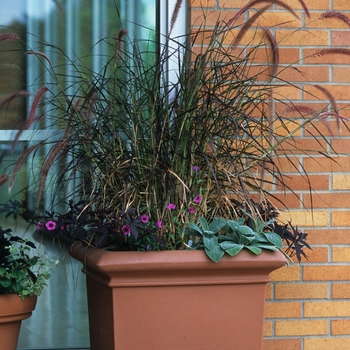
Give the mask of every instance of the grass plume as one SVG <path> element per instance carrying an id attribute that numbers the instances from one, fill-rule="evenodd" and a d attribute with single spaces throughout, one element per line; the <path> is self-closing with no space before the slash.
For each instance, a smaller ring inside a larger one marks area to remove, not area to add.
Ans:
<path id="1" fill-rule="evenodd" d="M 350 27 L 350 20 L 348 16 L 347 16 L 343 13 L 336 11 L 330 11 L 324 13 L 319 17 L 322 19 L 337 19 L 341 21 Z"/>
<path id="2" fill-rule="evenodd" d="M 21 39 L 17 34 L 13 33 L 5 33 L 0 35 L 0 42 L 5 41 L 12 41 L 21 40 Z"/>

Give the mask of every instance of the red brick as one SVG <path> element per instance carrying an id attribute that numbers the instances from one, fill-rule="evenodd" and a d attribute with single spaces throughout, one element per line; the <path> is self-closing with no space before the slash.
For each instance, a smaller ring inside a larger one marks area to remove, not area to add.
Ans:
<path id="1" fill-rule="evenodd" d="M 329 265 L 325 266 L 303 266 L 303 281 L 339 281 L 343 280 L 346 281 L 350 280 L 350 265 Z M 349 309 L 349 316 L 350 314 L 350 307 Z M 350 300 L 349 303 L 350 306 Z"/>
<path id="2" fill-rule="evenodd" d="M 331 290 L 333 299 L 350 299 L 350 283 L 346 283 L 343 282 L 339 283 L 332 283 L 332 288 Z"/>
<path id="3" fill-rule="evenodd" d="M 293 30 L 276 30 L 276 37 L 277 43 L 279 43 L 283 46 L 326 46 L 329 44 L 328 39 L 328 30 L 314 30 L 310 31 L 306 30 L 301 30 L 297 31 Z"/>
<path id="4" fill-rule="evenodd" d="M 350 208 L 349 193 L 335 192 L 329 193 L 323 193 L 305 194 L 303 198 L 303 204 L 308 208 Z"/>
<path id="5" fill-rule="evenodd" d="M 290 339 L 264 339 L 263 344 L 263 350 L 301 350 L 301 339 L 299 338 L 297 339 L 294 338 Z"/>
<path id="6" fill-rule="evenodd" d="M 270 318 L 299 318 L 301 315 L 301 304 L 298 302 L 268 302 L 267 300 L 265 307 L 265 318 L 269 319 Z"/>
<path id="7" fill-rule="evenodd" d="M 331 45 L 334 46 L 348 46 L 350 38 L 350 32 L 346 31 L 331 31 Z"/>
<path id="8" fill-rule="evenodd" d="M 278 299 L 324 299 L 328 298 L 328 283 L 276 283 L 274 288 L 275 290 L 275 298 Z"/>

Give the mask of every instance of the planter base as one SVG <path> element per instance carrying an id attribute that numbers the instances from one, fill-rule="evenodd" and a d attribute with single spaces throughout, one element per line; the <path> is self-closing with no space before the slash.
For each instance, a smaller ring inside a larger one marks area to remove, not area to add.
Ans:
<path id="1" fill-rule="evenodd" d="M 26 297 L 23 301 L 18 295 L 12 294 L 8 294 L 4 295 L 0 295 L 0 350 L 16 350 L 20 328 L 22 320 L 30 317 L 36 305 L 37 298 L 36 296 Z"/>
<path id="2" fill-rule="evenodd" d="M 217 264 L 210 261 L 203 251 L 131 252 L 108 252 L 101 250 L 87 249 L 80 245 L 74 245 L 71 251 L 71 255 L 84 263 L 87 283 L 90 328 L 91 350 L 126 350 L 130 349 L 161 350 L 230 350 L 234 349 L 245 350 L 257 350 L 262 348 L 265 294 L 266 284 L 269 280 L 269 273 L 285 264 L 284 255 L 278 252 L 265 252 L 257 257 L 245 250 L 235 257 L 226 257 Z"/>

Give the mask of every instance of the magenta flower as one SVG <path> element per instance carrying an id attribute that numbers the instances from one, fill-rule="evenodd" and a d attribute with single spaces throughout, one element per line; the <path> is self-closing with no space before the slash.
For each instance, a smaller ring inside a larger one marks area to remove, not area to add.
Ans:
<path id="1" fill-rule="evenodd" d="M 155 225 L 160 229 L 162 228 L 162 221 L 158 220 Z"/>
<path id="2" fill-rule="evenodd" d="M 56 224 L 55 222 L 50 220 L 50 221 L 47 222 L 45 226 L 46 226 L 46 228 L 50 231 L 54 230 L 56 228 Z"/>
<path id="3" fill-rule="evenodd" d="M 131 227 L 127 225 L 123 225 L 122 227 L 122 231 L 124 235 L 129 235 L 131 232 Z"/>
<path id="4" fill-rule="evenodd" d="M 144 223 L 148 223 L 149 221 L 149 216 L 145 214 L 144 213 L 141 217 L 141 221 Z"/>
<path id="5" fill-rule="evenodd" d="M 42 230 L 44 226 L 43 223 L 39 222 L 37 224 L 37 228 L 38 230 Z"/>
<path id="6" fill-rule="evenodd" d="M 197 173 L 199 170 L 200 169 L 199 166 L 195 165 L 193 167 L 192 165 L 192 170 Z"/>
<path id="7" fill-rule="evenodd" d="M 194 214 L 195 210 L 193 207 L 189 207 L 188 210 L 188 211 L 190 214 Z"/>
<path id="8" fill-rule="evenodd" d="M 202 201 L 202 196 L 201 195 L 197 195 L 193 200 L 193 202 L 198 204 L 199 203 Z"/>
<path id="9" fill-rule="evenodd" d="M 176 207 L 176 205 L 171 203 L 166 207 L 168 210 L 174 210 Z"/>

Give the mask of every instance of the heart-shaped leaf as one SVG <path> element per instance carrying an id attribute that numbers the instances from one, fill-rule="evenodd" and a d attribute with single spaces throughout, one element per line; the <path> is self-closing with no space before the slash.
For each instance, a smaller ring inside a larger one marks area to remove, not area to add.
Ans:
<path id="1" fill-rule="evenodd" d="M 231 256 L 234 256 L 238 254 L 244 247 L 245 246 L 241 244 L 237 244 L 232 242 L 224 242 L 220 244 L 221 248 L 225 250 L 225 252 Z"/>
<path id="2" fill-rule="evenodd" d="M 213 250 L 204 249 L 208 257 L 213 261 L 217 263 L 218 262 L 221 260 L 224 254 L 224 249 L 223 251 L 219 245 Z"/>

